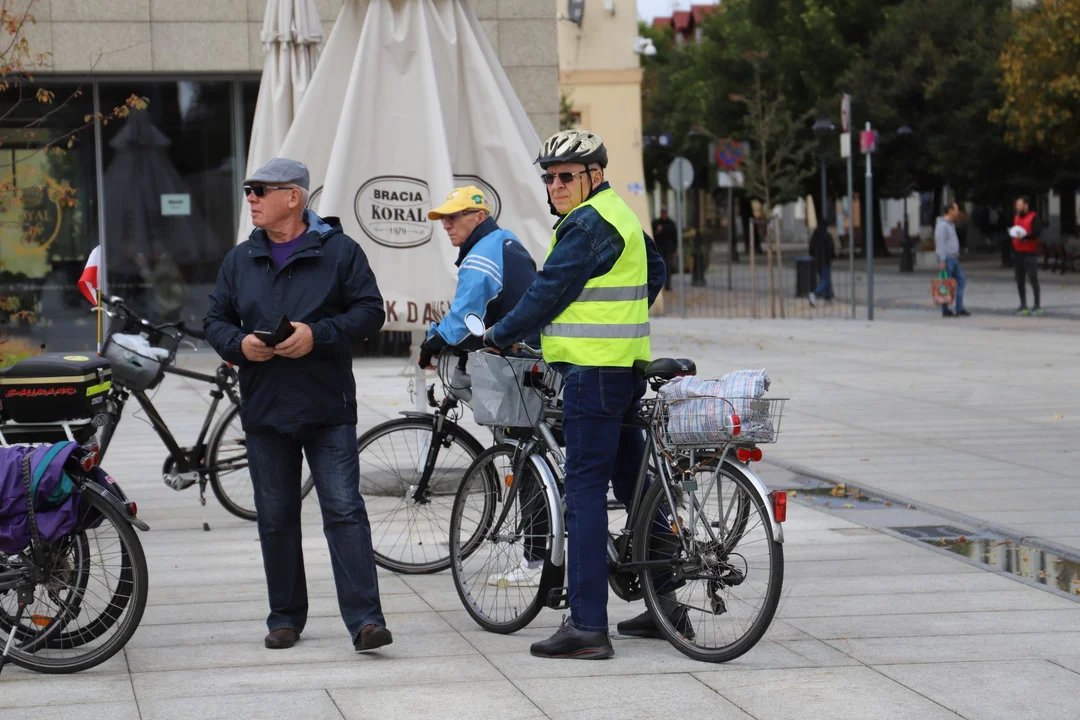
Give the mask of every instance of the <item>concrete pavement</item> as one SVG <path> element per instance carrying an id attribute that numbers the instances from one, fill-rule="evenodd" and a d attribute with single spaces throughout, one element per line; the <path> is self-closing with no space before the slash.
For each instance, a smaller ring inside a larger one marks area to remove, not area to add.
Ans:
<path id="1" fill-rule="evenodd" d="M 142 535 L 150 567 L 150 603 L 141 626 L 123 653 L 99 668 L 77 676 L 39 676 L 9 666 L 0 677 L 0 718 L 457 718 L 649 718 L 699 714 L 717 718 L 1073 718 L 1080 691 L 1080 603 L 984 568 L 934 545 L 898 539 L 871 510 L 838 510 L 794 504 L 786 526 L 784 595 L 774 624 L 760 645 L 736 661 L 720 667 L 691 662 L 663 641 L 615 639 L 616 658 L 602 662 L 544 661 L 529 657 L 527 646 L 557 627 L 561 614 L 547 609 L 524 631 L 507 637 L 482 632 L 462 610 L 449 574 L 403 577 L 380 573 L 380 584 L 395 644 L 375 655 L 355 656 L 337 612 L 328 555 L 315 502 L 305 501 L 305 546 L 312 611 L 305 637 L 293 651 L 264 650 L 265 587 L 255 526 L 226 514 L 211 496 L 205 513 L 213 531 L 204 533 L 195 488 L 176 493 L 162 485 L 159 473 L 165 450 L 133 412 L 124 419 L 107 463 L 153 529 Z M 1074 547 L 1080 547 L 1080 500 L 1077 475 L 1080 339 L 1072 323 L 1048 320 L 1013 327 L 1014 318 L 978 317 L 966 325 L 926 322 L 926 313 L 890 311 L 890 322 L 657 320 L 653 353 L 694 357 L 706 376 L 741 367 L 766 367 L 773 377 L 773 395 L 791 397 L 778 445 L 766 447 L 761 472 L 772 487 L 801 488 L 808 480 L 768 461 L 809 468 L 819 475 L 870 487 Z M 403 360 L 365 360 L 356 363 L 364 427 L 410 407 Z M 155 399 L 180 438 L 194 438 L 204 410 L 202 387 L 170 377 Z M 928 524 L 935 516 L 904 508 L 898 524 Z M 612 623 L 642 609 L 613 599 Z M 181 359 L 189 367 L 211 360 L 203 353 Z"/>

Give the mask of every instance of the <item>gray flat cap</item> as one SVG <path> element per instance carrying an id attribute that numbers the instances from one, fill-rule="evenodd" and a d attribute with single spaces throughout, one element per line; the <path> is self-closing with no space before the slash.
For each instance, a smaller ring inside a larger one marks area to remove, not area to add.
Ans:
<path id="1" fill-rule="evenodd" d="M 251 177 L 244 180 L 245 185 L 255 182 L 266 184 L 294 184 L 306 190 L 309 189 L 310 175 L 307 166 L 301 162 L 285 158 L 273 158 L 253 173 Z"/>

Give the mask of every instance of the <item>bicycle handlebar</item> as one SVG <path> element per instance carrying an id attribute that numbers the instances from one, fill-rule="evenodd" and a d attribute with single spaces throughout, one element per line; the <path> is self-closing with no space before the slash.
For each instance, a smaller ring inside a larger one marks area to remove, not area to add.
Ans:
<path id="1" fill-rule="evenodd" d="M 157 325 L 151 324 L 148 320 L 141 318 L 125 305 L 123 299 L 117 296 L 112 296 L 107 301 L 102 299 L 102 305 L 109 309 L 105 311 L 112 317 L 119 316 L 127 327 L 137 325 L 160 332 L 169 329 L 174 329 L 185 335 L 195 339 L 205 341 L 206 337 L 204 332 L 186 326 L 182 321 L 174 323 L 165 323 Z"/>

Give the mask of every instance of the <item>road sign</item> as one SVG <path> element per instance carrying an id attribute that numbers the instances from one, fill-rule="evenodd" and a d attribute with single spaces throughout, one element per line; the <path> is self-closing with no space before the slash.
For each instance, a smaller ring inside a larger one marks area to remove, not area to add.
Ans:
<path id="1" fill-rule="evenodd" d="M 850 133 L 850 123 L 851 101 L 850 95 L 845 93 L 842 100 L 841 109 L 841 131 L 844 133 Z"/>
<path id="2" fill-rule="evenodd" d="M 668 170 L 667 178 L 672 189 L 683 192 L 689 189 L 692 185 L 694 178 L 694 170 L 692 165 L 689 160 L 681 156 L 677 156 L 670 164 Z"/>
<path id="3" fill-rule="evenodd" d="M 878 132 L 873 130 L 868 130 L 860 132 L 860 147 L 863 154 L 871 153 L 877 151 L 878 141 Z"/>
<path id="4" fill-rule="evenodd" d="M 726 139 L 719 142 L 715 152 L 715 160 L 718 167 L 728 170 L 732 170 L 741 165 L 744 159 L 744 153 L 741 144 L 734 140 Z"/>
<path id="5" fill-rule="evenodd" d="M 851 158 L 851 132 L 845 132 L 840 135 L 840 152 L 842 158 Z"/>
<path id="6" fill-rule="evenodd" d="M 719 171 L 717 176 L 718 182 L 718 187 L 725 188 L 742 187 L 744 179 L 742 172 L 729 172 Z"/>

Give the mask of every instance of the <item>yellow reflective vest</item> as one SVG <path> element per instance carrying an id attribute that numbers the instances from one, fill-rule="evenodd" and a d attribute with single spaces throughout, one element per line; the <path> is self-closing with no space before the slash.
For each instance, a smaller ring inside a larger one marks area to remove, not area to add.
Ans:
<path id="1" fill-rule="evenodd" d="M 592 206 L 608 223 L 614 226 L 624 240 L 624 249 L 613 267 L 603 275 L 589 279 L 579 297 L 542 330 L 542 347 L 544 358 L 548 363 L 564 362 L 582 366 L 631 367 L 638 360 L 650 361 L 651 357 L 648 294 L 648 262 L 643 230 L 635 214 L 613 190 L 609 188 L 594 195 L 578 207 Z M 558 229 L 566 218 L 562 218 L 553 235 L 548 256 L 555 247 Z"/>

